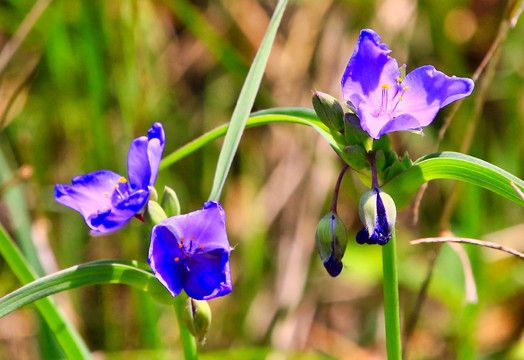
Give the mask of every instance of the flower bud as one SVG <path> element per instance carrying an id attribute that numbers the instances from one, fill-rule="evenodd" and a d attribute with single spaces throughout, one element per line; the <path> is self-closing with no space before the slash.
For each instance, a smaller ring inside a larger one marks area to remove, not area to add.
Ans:
<path id="1" fill-rule="evenodd" d="M 164 191 L 162 196 L 161 205 L 165 212 L 168 217 L 174 216 L 180 214 L 180 204 L 177 196 L 174 190 L 167 186 L 165 186 Z"/>
<path id="2" fill-rule="evenodd" d="M 368 165 L 366 152 L 362 145 L 350 145 L 343 147 L 343 151 L 340 155 L 346 163 L 355 169 L 360 170 Z"/>
<path id="3" fill-rule="evenodd" d="M 344 112 L 339 102 L 333 97 L 327 94 L 320 92 L 314 92 L 312 100 L 313 106 L 316 113 L 322 122 L 331 129 L 339 131 L 344 129 Z"/>
<path id="4" fill-rule="evenodd" d="M 324 266 L 329 274 L 334 277 L 340 274 L 343 266 L 341 260 L 345 252 L 348 240 L 345 226 L 341 219 L 334 212 L 330 212 L 321 219 L 317 226 L 315 234 L 315 239 L 316 247 Z"/>
<path id="5" fill-rule="evenodd" d="M 357 235 L 356 239 L 359 244 L 374 244 L 385 245 L 391 239 L 391 235 L 395 225 L 396 217 L 396 208 L 393 199 L 386 193 L 377 188 L 373 188 L 364 194 L 359 201 L 359 215 L 364 227 Z"/>
<path id="6" fill-rule="evenodd" d="M 351 145 L 356 144 L 363 144 L 366 140 L 370 139 L 369 135 L 361 128 L 360 121 L 357 115 L 353 113 L 346 113 L 344 119 L 344 134 L 346 142 Z"/>
<path id="7" fill-rule="evenodd" d="M 201 343 L 205 342 L 205 337 L 209 329 L 211 322 L 211 310 L 206 300 L 198 300 L 191 298 L 187 298 L 182 315 L 182 319 L 187 328 L 192 335 L 194 335 L 198 342 Z"/>
<path id="8" fill-rule="evenodd" d="M 148 203 L 146 214 L 145 218 L 147 222 L 151 223 L 152 225 L 156 225 L 160 224 L 161 221 L 167 218 L 166 214 L 162 208 L 156 201 L 151 201 L 151 199 Z"/>
<path id="9" fill-rule="evenodd" d="M 158 194 L 156 190 L 153 186 L 150 186 L 149 189 L 150 192 L 149 199 L 150 200 L 158 202 Z"/>

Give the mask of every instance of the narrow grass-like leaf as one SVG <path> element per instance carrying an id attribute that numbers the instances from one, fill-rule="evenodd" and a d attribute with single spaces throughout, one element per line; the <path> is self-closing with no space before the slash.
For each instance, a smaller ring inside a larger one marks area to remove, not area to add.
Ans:
<path id="1" fill-rule="evenodd" d="M 291 123 L 311 126 L 318 132 L 333 146 L 338 147 L 326 126 L 319 120 L 313 110 L 306 108 L 279 108 L 265 110 L 253 113 L 247 121 L 245 127 L 248 128 L 275 123 Z M 224 124 L 216 128 L 207 132 L 190 142 L 165 157 L 160 164 L 160 171 L 172 165 L 176 162 L 185 157 L 209 143 L 225 135 L 230 124 Z"/>
<path id="2" fill-rule="evenodd" d="M 267 31 L 258 50 L 247 76 L 243 86 L 231 118 L 230 124 L 219 156 L 212 189 L 209 198 L 211 200 L 218 200 L 220 195 L 235 154 L 260 85 L 274 39 L 286 6 L 288 0 L 279 0 L 272 17 Z"/>
<path id="3" fill-rule="evenodd" d="M 391 195 L 399 208 L 407 205 L 413 194 L 422 184 L 428 181 L 436 179 L 450 179 L 459 180 L 485 188 L 505 197 L 524 207 L 524 201 L 510 184 L 513 183 L 521 189 L 524 189 L 524 181 L 498 167 L 487 162 L 471 156 L 455 152 L 437 152 L 439 153 L 430 154 L 420 158 L 409 168 L 392 179 L 383 186 L 384 191 Z"/>
<path id="4" fill-rule="evenodd" d="M 9 313 L 23 306 L 56 293 L 84 286 L 99 284 L 123 284 L 130 285 L 141 290 L 151 293 L 156 299 L 166 303 L 172 302 L 172 297 L 151 272 L 146 270 L 147 264 L 142 265 L 135 261 L 107 260 L 103 260 L 77 265 L 61 271 L 40 278 L 24 286 L 5 296 L 0 299 L 0 317 L 4 316 Z"/>
<path id="5" fill-rule="evenodd" d="M 64 352 L 69 359 L 91 359 L 90 352 L 76 330 L 61 311 L 56 306 L 52 300 L 47 298 L 36 302 L 35 304 L 39 311 L 58 341 Z M 4 229 L 0 224 L 0 252 L 15 275 L 22 283 L 26 284 L 36 280 L 37 276 L 27 263 L 22 254 Z M 0 310 L 5 311 L 4 306 L 0 304 Z"/>

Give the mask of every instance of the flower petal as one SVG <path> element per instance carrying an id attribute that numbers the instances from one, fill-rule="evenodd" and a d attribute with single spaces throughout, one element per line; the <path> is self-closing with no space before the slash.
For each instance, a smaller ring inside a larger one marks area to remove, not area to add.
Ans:
<path id="1" fill-rule="evenodd" d="M 387 55 L 390 51 L 385 44 L 381 44 L 379 35 L 372 30 L 364 28 L 361 32 L 353 53 L 347 65 L 341 81 L 343 97 L 346 101 L 351 100 L 351 96 L 355 94 L 361 94 L 367 101 L 371 105 L 380 105 L 382 98 L 382 91 L 381 85 L 388 84 L 392 88 L 397 84 L 396 80 L 400 75 L 397 61 Z"/>
<path id="2" fill-rule="evenodd" d="M 230 247 L 227 236 L 225 224 L 225 213 L 219 202 L 215 201 L 209 201 L 204 204 L 204 208 L 190 213 L 171 217 L 162 221 L 161 224 L 170 228 L 171 232 L 178 238 L 184 237 L 186 239 L 193 237 L 194 247 L 203 246 L 204 251 L 208 252 L 217 249 L 224 250 L 229 256 L 230 252 Z"/>
<path id="3" fill-rule="evenodd" d="M 178 295 L 182 289 L 183 279 L 183 273 L 186 271 L 183 264 L 175 262 L 175 258 L 181 256 L 181 252 L 179 248 L 178 243 L 175 237 L 167 227 L 161 225 L 153 226 L 151 237 L 151 241 L 149 251 L 148 262 L 155 275 L 159 280 L 170 292 L 174 296 Z"/>
<path id="4" fill-rule="evenodd" d="M 147 151 L 151 170 L 151 173 L 149 182 L 149 186 L 154 186 L 157 176 L 163 152 L 165 143 L 165 135 L 163 127 L 161 123 L 157 122 L 148 130 L 149 143 Z"/>
<path id="5" fill-rule="evenodd" d="M 120 175 L 108 170 L 98 171 L 74 177 L 72 180 L 72 185 L 65 185 L 57 184 L 55 187 L 55 200 L 60 203 L 69 207 L 81 213 L 85 220 L 94 214 L 96 214 L 99 209 L 111 207 L 111 195 L 114 190 L 114 186 L 118 184 L 118 180 L 122 177 Z"/>
<path id="6" fill-rule="evenodd" d="M 120 228 L 124 225 L 138 212 L 143 208 L 149 196 L 149 191 L 145 190 L 138 190 L 125 197 L 125 199 L 111 208 L 111 212 L 106 214 L 105 213 L 99 214 L 95 217 L 90 219 L 92 230 L 90 231 L 91 235 L 97 235 L 114 231 Z M 99 211 L 105 212 L 108 211 L 104 208 Z M 103 219 L 99 219 L 101 215 L 103 215 Z"/>
<path id="7" fill-rule="evenodd" d="M 420 67 L 410 72 L 402 82 L 402 86 L 407 88 L 403 96 L 403 101 L 399 103 L 396 112 L 398 118 L 403 114 L 408 114 L 415 118 L 418 123 L 418 127 L 424 127 L 430 124 L 436 115 L 439 109 L 451 103 L 452 102 L 470 95 L 474 87 L 474 83 L 471 79 L 452 76 L 450 77 L 428 65 Z M 400 125 L 392 126 L 395 130 L 388 131 L 405 130 L 412 130 L 413 121 L 409 121 L 405 128 Z"/>
<path id="8" fill-rule="evenodd" d="M 228 259 L 229 255 L 226 251 L 217 249 L 210 252 L 198 254 L 188 261 L 189 271 L 185 272 L 183 279 L 183 288 L 190 297 L 200 300 L 206 300 L 228 294 L 232 289 L 229 260 Z"/>
<path id="9" fill-rule="evenodd" d="M 130 147 L 128 154 L 128 171 L 129 181 L 132 189 L 145 189 L 149 186 L 153 186 L 156 180 L 165 142 L 165 134 L 162 125 L 157 122 L 148 130 L 148 137 L 144 136 L 134 139 Z"/>

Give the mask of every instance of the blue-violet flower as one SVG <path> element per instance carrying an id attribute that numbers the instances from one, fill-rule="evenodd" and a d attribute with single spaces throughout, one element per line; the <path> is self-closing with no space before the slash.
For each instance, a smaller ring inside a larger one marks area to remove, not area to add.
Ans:
<path id="1" fill-rule="evenodd" d="M 111 232 L 120 228 L 144 207 L 148 199 L 150 192 L 149 188 L 153 186 L 156 180 L 165 142 L 165 134 L 162 124 L 156 122 L 148 131 L 148 137 L 144 136 L 134 139 L 130 147 L 127 160 L 129 181 L 124 177 L 110 170 L 101 170 L 83 175 L 77 176 L 72 179 L 72 185 L 65 185 L 57 184 L 55 188 L 55 200 L 77 211 L 83 216 L 93 235 Z"/>
<path id="2" fill-rule="evenodd" d="M 361 198 L 359 202 L 359 214 L 361 220 L 364 225 L 363 229 L 358 232 L 356 238 L 357 243 L 373 245 L 372 244 L 386 245 L 391 238 L 396 220 L 396 209 L 395 204 L 391 196 L 377 188 L 373 188 L 365 193 Z"/>
<path id="3" fill-rule="evenodd" d="M 186 214 L 173 216 L 164 220 L 152 229 L 148 260 L 149 264 L 155 275 L 174 297 L 184 289 L 189 297 L 200 300 L 206 300 L 228 294 L 232 289 L 229 259 L 231 251 L 227 236 L 225 224 L 225 212 L 218 201 L 207 201 L 202 209 Z"/>
<path id="4" fill-rule="evenodd" d="M 470 79 L 453 76 L 449 77 L 432 66 L 422 66 L 409 73 L 405 78 L 401 78 L 397 61 L 386 54 L 390 52 L 385 44 L 380 44 L 380 37 L 372 30 L 366 29 L 361 31 L 353 53 L 346 68 L 341 81 L 343 97 L 353 106 L 360 119 L 360 125 L 372 138 L 377 139 L 382 135 L 389 132 L 406 130 L 417 131 L 431 123 L 440 109 L 454 101 L 470 95 L 474 87 L 474 82 Z"/>

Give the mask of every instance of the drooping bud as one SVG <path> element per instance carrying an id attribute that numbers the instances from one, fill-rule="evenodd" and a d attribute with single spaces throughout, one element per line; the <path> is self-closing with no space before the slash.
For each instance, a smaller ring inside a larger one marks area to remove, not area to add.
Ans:
<path id="1" fill-rule="evenodd" d="M 344 224 L 337 214 L 330 212 L 321 219 L 317 226 L 315 234 L 315 239 L 316 247 L 324 266 L 329 274 L 333 277 L 339 275 L 343 267 L 342 261 L 346 248 L 348 240 L 346 229 Z"/>
<path id="2" fill-rule="evenodd" d="M 364 194 L 359 201 L 359 215 L 364 227 L 357 235 L 356 239 L 359 244 L 374 244 L 385 245 L 391 239 L 391 235 L 395 225 L 396 219 L 396 208 L 393 199 L 386 193 L 377 188 L 373 188 Z"/>
<path id="3" fill-rule="evenodd" d="M 209 329 L 211 322 L 211 310 L 206 300 L 198 300 L 191 298 L 187 298 L 184 306 L 184 310 L 182 314 L 182 319 L 187 328 L 192 335 L 196 338 L 199 343 L 205 342 L 205 337 Z"/>
<path id="4" fill-rule="evenodd" d="M 145 214 L 145 220 L 153 226 L 154 225 L 158 225 L 163 220 L 167 218 L 167 217 L 164 211 L 160 205 L 155 201 L 150 200 L 148 203 L 147 210 Z"/>
<path id="5" fill-rule="evenodd" d="M 312 101 L 314 109 L 320 120 L 327 126 L 331 129 L 338 131 L 344 130 L 344 112 L 338 100 L 330 95 L 320 92 L 314 92 L 313 94 Z"/>
<path id="6" fill-rule="evenodd" d="M 177 196 L 174 190 L 167 186 L 165 186 L 164 191 L 162 197 L 161 205 L 165 212 L 168 217 L 174 216 L 180 214 L 180 204 Z"/>

